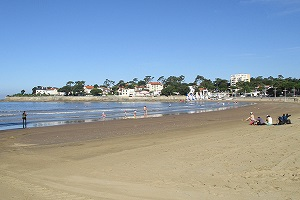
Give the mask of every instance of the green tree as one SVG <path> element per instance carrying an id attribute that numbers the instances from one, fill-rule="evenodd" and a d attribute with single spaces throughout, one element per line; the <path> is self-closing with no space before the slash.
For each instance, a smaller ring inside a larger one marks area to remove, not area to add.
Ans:
<path id="1" fill-rule="evenodd" d="M 178 77 L 174 76 L 172 76 L 168 77 L 165 81 L 164 88 L 162 91 L 162 95 L 167 95 L 165 96 L 176 94 L 178 93 L 182 95 L 186 95 L 189 91 L 189 88 L 187 84 L 185 83 L 183 83 L 185 77 L 182 75 Z"/>
<path id="2" fill-rule="evenodd" d="M 229 91 L 228 90 L 229 84 L 227 80 L 218 78 L 216 78 L 214 82 L 214 86 L 216 91 L 223 92 Z"/>
<path id="3" fill-rule="evenodd" d="M 133 78 L 132 82 L 133 81 L 136 85 L 138 82 L 138 78 Z"/>
<path id="4" fill-rule="evenodd" d="M 200 85 L 202 81 L 206 80 L 205 79 L 203 76 L 197 75 L 194 81 L 195 85 Z"/>
<path id="5" fill-rule="evenodd" d="M 33 87 L 32 90 L 32 94 L 36 94 L 37 87 Z"/>
<path id="6" fill-rule="evenodd" d="M 94 87 L 95 88 L 99 88 L 99 85 L 98 84 L 94 84 L 93 88 Z"/>
<path id="7" fill-rule="evenodd" d="M 79 96 L 77 95 L 81 96 L 84 95 L 84 91 L 85 81 L 76 81 L 74 86 L 72 87 L 72 91 L 74 96 Z"/>
<path id="8" fill-rule="evenodd" d="M 62 88 L 58 89 L 58 92 L 64 92 L 66 96 L 67 96 L 71 95 L 72 91 L 72 86 L 68 85 L 64 86 Z"/>
<path id="9" fill-rule="evenodd" d="M 237 82 L 237 85 L 236 83 L 238 90 L 238 92 L 243 94 L 248 93 L 252 91 L 251 86 L 252 85 L 248 82 Z"/>
<path id="10" fill-rule="evenodd" d="M 66 85 L 71 86 L 75 83 L 72 81 L 68 81 Z"/>
<path id="11" fill-rule="evenodd" d="M 98 96 L 102 94 L 104 92 L 102 90 L 97 88 L 93 88 L 90 92 L 93 96 Z"/>
<path id="12" fill-rule="evenodd" d="M 165 77 L 164 76 L 160 76 L 157 80 L 159 82 L 163 84 L 165 83 Z"/>
<path id="13" fill-rule="evenodd" d="M 214 86 L 213 82 L 209 79 L 206 79 L 202 80 L 202 81 L 199 86 L 201 88 L 205 88 L 210 91 L 214 90 L 215 87 Z"/>
<path id="14" fill-rule="evenodd" d="M 139 80 L 141 81 L 138 81 L 137 85 L 140 86 L 145 86 L 146 84 L 147 83 L 143 80 Z"/>
<path id="15" fill-rule="evenodd" d="M 166 96 L 173 95 L 175 91 L 176 91 L 174 86 L 170 85 L 166 86 L 166 87 L 162 89 L 161 94 Z"/>
<path id="16" fill-rule="evenodd" d="M 105 87 L 110 88 L 114 86 L 115 85 L 115 81 L 114 81 L 107 79 L 106 79 L 103 84 Z"/>
<path id="17" fill-rule="evenodd" d="M 146 83 L 147 84 L 152 81 L 154 77 L 150 76 L 145 76 L 144 80 Z"/>

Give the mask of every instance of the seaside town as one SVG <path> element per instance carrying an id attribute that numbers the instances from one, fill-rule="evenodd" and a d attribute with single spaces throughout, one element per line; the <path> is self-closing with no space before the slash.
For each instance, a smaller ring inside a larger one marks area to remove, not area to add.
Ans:
<path id="1" fill-rule="evenodd" d="M 100 96 L 117 95 L 121 97 L 153 97 L 162 96 L 185 95 L 187 100 L 230 99 L 234 97 L 294 97 L 299 95 L 300 86 L 299 79 L 288 77 L 290 78 L 284 78 L 281 74 L 276 78 L 272 77 L 264 78 L 260 76 L 255 78 L 250 76 L 250 74 L 232 74 L 229 80 L 217 78 L 213 81 L 202 76 L 198 75 L 193 83 L 184 83 L 184 76 L 182 75 L 178 77 L 172 76 L 165 78 L 162 75 L 157 81 L 153 81 L 154 77 L 150 76 L 146 76 L 142 81 L 135 78 L 131 81 L 125 82 L 121 79 L 117 84 L 113 81 L 106 79 L 102 85 L 85 85 L 85 81 L 68 81 L 65 86 L 60 88 L 48 86 L 37 86 L 32 89 L 32 94 L 26 94 L 24 89 L 21 93 L 13 95 L 18 97 L 23 96 Z"/>
<path id="2" fill-rule="evenodd" d="M 1 77 L 0 90 L 0 200 L 300 200 L 300 25 L 300 0 L 126 0 L 0 0 L 1 41 L 0 54 Z"/>

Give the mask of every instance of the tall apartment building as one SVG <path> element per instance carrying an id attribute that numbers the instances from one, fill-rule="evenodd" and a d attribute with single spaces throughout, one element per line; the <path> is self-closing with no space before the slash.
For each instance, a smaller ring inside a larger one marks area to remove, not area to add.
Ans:
<path id="1" fill-rule="evenodd" d="M 231 75 L 230 81 L 230 85 L 232 86 L 236 86 L 236 83 L 239 82 L 243 81 L 244 82 L 250 82 L 250 74 L 233 74 L 235 75 Z"/>

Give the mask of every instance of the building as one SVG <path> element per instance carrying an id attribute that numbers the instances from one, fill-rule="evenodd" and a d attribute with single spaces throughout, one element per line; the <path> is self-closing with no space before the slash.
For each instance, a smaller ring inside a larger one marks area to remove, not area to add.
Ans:
<path id="1" fill-rule="evenodd" d="M 91 90 L 95 89 L 94 88 L 94 86 L 86 85 L 88 86 L 84 86 L 84 91 L 86 94 L 90 94 Z"/>
<path id="2" fill-rule="evenodd" d="M 135 89 L 131 89 L 122 87 L 120 87 L 118 91 L 119 95 L 122 96 L 131 96 L 129 97 L 135 96 Z"/>
<path id="3" fill-rule="evenodd" d="M 38 86 L 35 92 L 36 95 L 64 95 L 64 93 L 60 92 L 58 92 L 58 88 L 52 87 L 46 87 Z"/>
<path id="4" fill-rule="evenodd" d="M 155 96 L 160 95 L 161 93 L 162 88 L 163 90 L 163 84 L 159 82 L 148 82 L 150 83 L 146 84 L 146 87 L 149 91 L 151 93 Z"/>
<path id="5" fill-rule="evenodd" d="M 250 74 L 233 74 L 235 75 L 231 75 L 230 81 L 230 85 L 232 86 L 236 86 L 236 83 L 239 82 L 250 82 Z"/>

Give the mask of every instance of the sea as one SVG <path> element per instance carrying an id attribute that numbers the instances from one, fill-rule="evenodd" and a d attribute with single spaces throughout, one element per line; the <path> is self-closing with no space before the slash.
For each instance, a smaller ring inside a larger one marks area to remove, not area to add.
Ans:
<path id="1" fill-rule="evenodd" d="M 0 130 L 18 129 L 22 128 L 22 114 L 25 110 L 27 114 L 27 128 L 36 127 L 52 126 L 77 123 L 84 123 L 107 120 L 118 120 L 128 118 L 160 117 L 164 115 L 177 115 L 185 113 L 198 113 L 230 109 L 249 105 L 249 102 L 234 102 L 200 101 L 192 101 L 188 102 L 171 102 L 173 103 L 165 102 L 0 102 Z M 144 105 L 147 109 L 147 116 L 144 112 Z M 137 116 L 133 116 L 135 112 Z"/>

